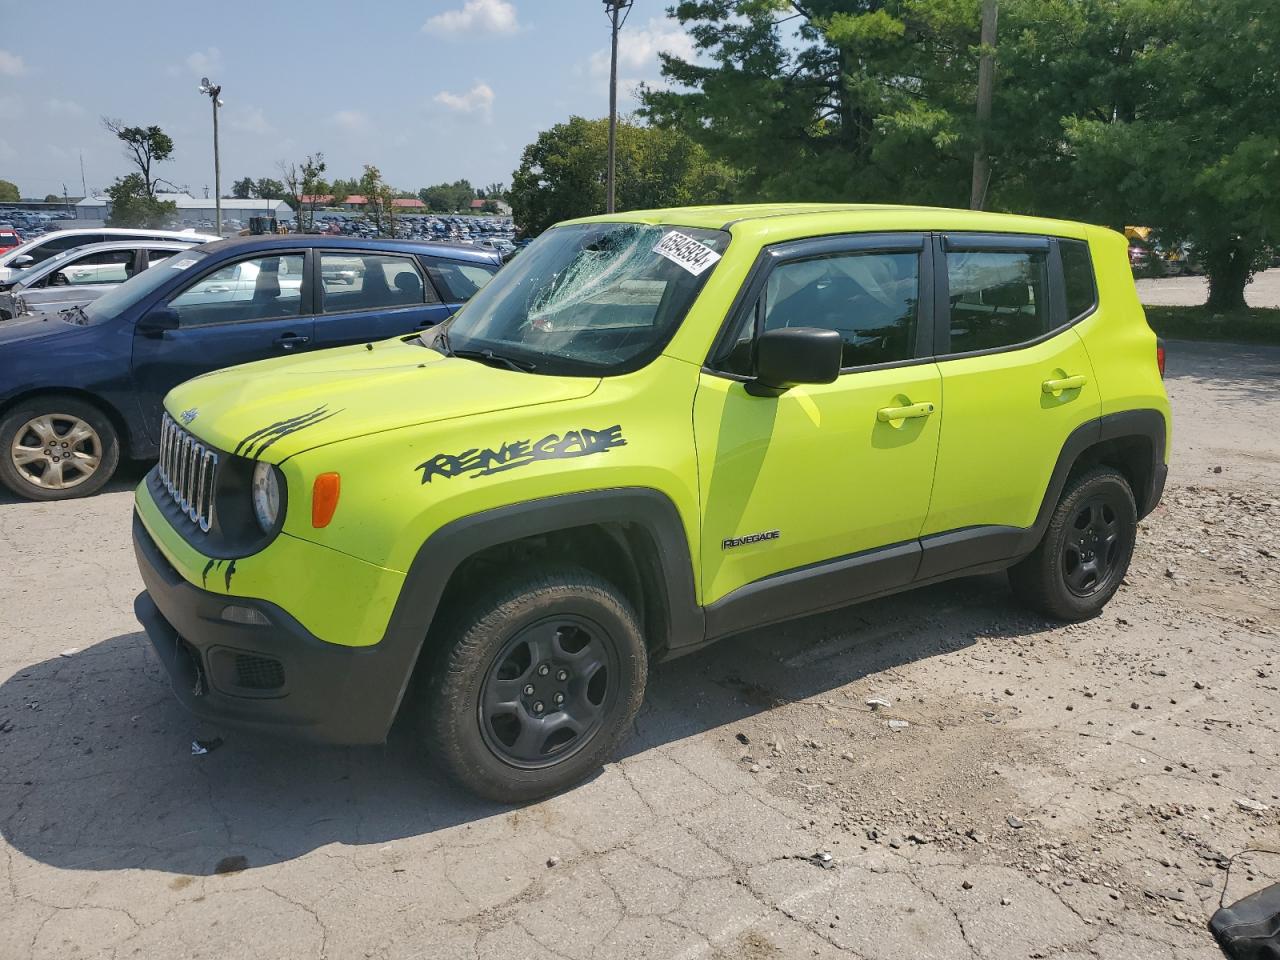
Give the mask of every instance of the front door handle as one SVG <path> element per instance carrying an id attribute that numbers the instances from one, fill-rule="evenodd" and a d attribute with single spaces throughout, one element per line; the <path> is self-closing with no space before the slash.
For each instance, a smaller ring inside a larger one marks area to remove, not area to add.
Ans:
<path id="1" fill-rule="evenodd" d="M 1064 378 L 1044 380 L 1042 384 L 1042 391 L 1047 394 L 1052 394 L 1064 391 L 1079 389 L 1087 383 L 1087 378 L 1081 374 Z"/>
<path id="2" fill-rule="evenodd" d="M 291 350 L 298 346 L 306 345 L 309 341 L 310 337 L 302 335 L 296 335 L 287 333 L 277 338 L 274 342 L 277 346 L 284 350 Z"/>
<path id="3" fill-rule="evenodd" d="M 877 418 L 879 422 L 887 423 L 900 420 L 928 417 L 934 411 L 935 405 L 931 402 L 921 402 L 905 406 L 887 407 L 877 410 Z"/>

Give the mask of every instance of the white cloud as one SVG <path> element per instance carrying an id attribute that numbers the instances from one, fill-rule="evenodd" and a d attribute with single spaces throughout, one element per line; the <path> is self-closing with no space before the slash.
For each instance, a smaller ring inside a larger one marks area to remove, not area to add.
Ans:
<path id="1" fill-rule="evenodd" d="M 495 95 L 493 91 L 486 83 L 478 82 L 464 93 L 456 93 L 445 91 L 435 94 L 433 100 L 450 110 L 461 113 L 478 113 L 488 120 L 491 116 Z"/>
<path id="2" fill-rule="evenodd" d="M 26 71 L 26 66 L 24 60 L 20 55 L 14 54 L 6 50 L 0 49 L 0 75 L 9 76 L 18 76 L 23 75 Z"/>
<path id="3" fill-rule="evenodd" d="M 267 120 L 262 109 L 255 106 L 245 106 L 232 110 L 224 108 L 228 121 L 229 126 L 233 129 L 253 134 L 268 135 L 274 133 L 274 128 Z"/>
<path id="4" fill-rule="evenodd" d="M 360 111 L 349 109 L 342 109 L 331 115 L 330 122 L 352 133 L 366 131 L 370 125 L 368 118 Z"/>
<path id="5" fill-rule="evenodd" d="M 223 63 L 219 48 L 211 46 L 205 50 L 190 53 L 184 60 L 185 66 L 193 75 L 201 77 L 208 76 L 221 70 Z M 218 78 L 212 77 L 212 78 L 216 84 Z"/>
<path id="6" fill-rule="evenodd" d="M 48 113 L 53 116 L 76 117 L 84 115 L 85 110 L 78 102 L 56 98 L 47 99 L 45 106 Z"/>
<path id="7" fill-rule="evenodd" d="M 693 38 L 676 24 L 664 18 L 651 18 L 644 27 L 634 29 L 624 28 L 619 35 L 619 71 L 657 76 L 658 52 L 670 53 L 684 59 L 692 59 L 696 51 Z M 592 54 L 589 64 L 592 73 L 602 77 L 609 73 L 610 53 L 609 48 L 603 48 Z"/>
<path id="8" fill-rule="evenodd" d="M 511 35 L 520 29 L 517 12 L 513 4 L 505 0 L 466 0 L 462 8 L 448 11 L 430 17 L 422 27 L 423 32 L 441 35 L 453 35 L 471 32 L 485 32 Z"/>

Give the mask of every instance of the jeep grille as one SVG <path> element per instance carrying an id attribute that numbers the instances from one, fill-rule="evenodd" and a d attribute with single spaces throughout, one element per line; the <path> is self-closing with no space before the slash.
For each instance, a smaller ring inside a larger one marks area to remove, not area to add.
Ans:
<path id="1" fill-rule="evenodd" d="M 216 475 L 219 455 L 181 427 L 167 413 L 162 417 L 158 476 L 164 488 L 182 512 L 188 516 L 204 532 L 208 532 L 213 524 Z"/>

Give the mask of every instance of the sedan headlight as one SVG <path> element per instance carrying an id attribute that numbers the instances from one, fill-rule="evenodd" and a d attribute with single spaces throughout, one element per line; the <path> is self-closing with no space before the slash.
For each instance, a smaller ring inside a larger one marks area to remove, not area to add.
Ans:
<path id="1" fill-rule="evenodd" d="M 255 466 L 252 477 L 252 497 L 255 516 L 260 527 L 264 533 L 271 533 L 275 528 L 280 515 L 281 495 L 281 485 L 280 472 L 274 465 L 259 461 Z"/>

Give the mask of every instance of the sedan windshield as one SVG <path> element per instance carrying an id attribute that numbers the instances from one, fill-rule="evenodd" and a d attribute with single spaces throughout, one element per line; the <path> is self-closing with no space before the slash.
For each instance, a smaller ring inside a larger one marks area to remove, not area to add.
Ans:
<path id="1" fill-rule="evenodd" d="M 179 251 L 151 269 L 147 269 L 114 287 L 102 296 L 84 305 L 84 322 L 92 324 L 109 320 L 141 300 L 173 277 L 176 271 L 191 271 L 207 254 L 188 249 Z"/>
<path id="2" fill-rule="evenodd" d="M 671 338 L 727 245 L 730 234 L 717 230 L 611 222 L 562 226 L 548 231 L 503 269 L 448 323 L 443 337 L 435 341 L 443 351 L 539 373 L 609 375 L 638 369 L 656 356 Z"/>

